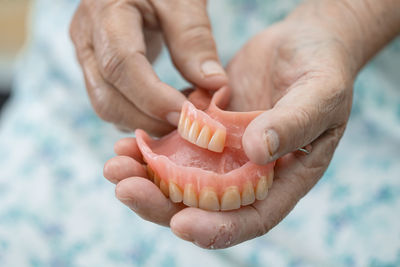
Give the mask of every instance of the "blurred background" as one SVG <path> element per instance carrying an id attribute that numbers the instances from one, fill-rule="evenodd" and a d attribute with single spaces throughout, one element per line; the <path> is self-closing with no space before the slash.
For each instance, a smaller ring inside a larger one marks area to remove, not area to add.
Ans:
<path id="1" fill-rule="evenodd" d="M 24 43 L 26 35 L 26 22 L 30 1 L 28 0 L 0 0 L 0 67 L 0 109 L 8 98 L 10 93 L 12 81 L 12 76 L 14 67 L 14 63 L 17 56 Z"/>
<path id="2" fill-rule="evenodd" d="M 355 85 L 355 94 L 352 114 L 346 133 L 324 178 L 296 207 L 285 220 L 266 235 L 226 250 L 218 251 L 205 251 L 175 237 L 167 228 L 145 222 L 118 201 L 114 195 L 114 186 L 102 177 L 102 167 L 113 154 L 113 144 L 123 136 L 115 127 L 100 120 L 93 111 L 86 94 L 81 70 L 76 61 L 75 52 L 68 34 L 69 23 L 79 0 L 0 0 L 0 104 L 3 108 L 0 124 L 0 266 L 216 266 L 400 266 L 400 178 L 400 103 L 400 37 L 362 70 Z M 222 61 L 226 63 L 249 38 L 269 25 L 281 19 L 298 4 L 298 0 L 273 1 L 261 0 L 209 0 L 209 10 Z M 177 88 L 183 88 L 186 84 L 174 69 L 164 48 L 155 68 L 161 79 Z M 2 103 L 8 98 L 7 109 Z M 220 16 L 222 10 L 228 15 Z"/>

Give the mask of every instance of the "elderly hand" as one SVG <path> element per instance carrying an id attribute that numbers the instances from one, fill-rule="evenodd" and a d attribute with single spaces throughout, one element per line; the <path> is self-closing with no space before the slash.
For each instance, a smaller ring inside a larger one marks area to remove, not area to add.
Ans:
<path id="1" fill-rule="evenodd" d="M 105 164 L 104 176 L 116 184 L 116 196 L 144 219 L 163 225 L 169 225 L 175 234 L 204 248 L 225 248 L 264 234 L 281 221 L 294 206 L 317 182 L 327 167 L 346 126 L 352 102 L 352 85 L 356 74 L 361 67 L 379 48 L 376 42 L 365 43 L 362 39 L 353 38 L 359 24 L 350 24 L 343 18 L 341 27 L 328 23 L 319 16 L 309 19 L 317 13 L 315 5 L 320 6 L 320 1 L 310 1 L 284 21 L 259 34 L 247 43 L 228 66 L 228 74 L 233 92 L 230 109 L 237 110 L 269 109 L 249 124 L 243 137 L 243 145 L 248 156 L 252 161 L 262 164 L 278 159 L 275 168 L 275 180 L 267 198 L 235 211 L 223 212 L 211 212 L 175 204 L 169 201 L 154 184 L 144 178 L 146 174 L 141 164 L 141 156 L 134 138 L 124 139 L 116 143 L 115 150 L 118 155 Z M 328 4 L 321 14 L 336 13 L 338 2 L 322 1 Z M 312 152 L 308 155 L 296 149 L 306 146 Z M 361 50 L 354 40 L 361 41 L 366 49 Z M 363 32 L 362 36 L 368 40 L 369 35 Z M 368 22 L 372 16 L 366 16 Z M 343 13 L 350 11 L 344 8 Z"/>
<path id="2" fill-rule="evenodd" d="M 141 128 L 155 135 L 161 135 L 171 131 L 177 122 L 181 106 L 185 98 L 182 94 L 158 79 L 150 63 L 155 59 L 161 47 L 161 34 L 163 35 L 174 63 L 182 75 L 191 83 L 203 88 L 212 90 L 219 88 L 227 82 L 226 74 L 220 65 L 206 10 L 206 0 L 176 0 L 170 1 L 146 0 L 140 1 L 124 0 L 120 1 L 104 0 L 82 0 L 72 21 L 70 31 L 85 78 L 87 90 L 94 109 L 101 118 L 115 124 L 121 129 L 130 130 Z"/>

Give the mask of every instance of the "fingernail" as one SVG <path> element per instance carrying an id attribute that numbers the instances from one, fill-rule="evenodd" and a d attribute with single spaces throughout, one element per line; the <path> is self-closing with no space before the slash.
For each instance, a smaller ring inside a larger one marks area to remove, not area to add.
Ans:
<path id="1" fill-rule="evenodd" d="M 201 69 L 203 73 L 206 77 L 208 76 L 221 75 L 225 75 L 225 71 L 224 70 L 220 64 L 213 60 L 207 60 L 201 65 Z"/>
<path id="2" fill-rule="evenodd" d="M 274 130 L 267 130 L 269 131 L 265 132 L 263 137 L 264 139 L 264 141 L 267 146 L 268 152 L 271 158 L 273 158 L 279 147 L 279 138 L 277 134 Z"/>
<path id="3" fill-rule="evenodd" d="M 175 126 L 177 126 L 179 121 L 180 115 L 180 113 L 178 112 L 171 112 L 167 114 L 166 119 L 169 123 Z"/>

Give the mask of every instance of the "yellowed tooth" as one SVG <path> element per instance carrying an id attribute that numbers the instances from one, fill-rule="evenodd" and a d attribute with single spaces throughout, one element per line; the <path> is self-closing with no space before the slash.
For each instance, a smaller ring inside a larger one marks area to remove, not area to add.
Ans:
<path id="1" fill-rule="evenodd" d="M 254 192 L 253 185 L 249 180 L 248 183 L 247 181 L 243 187 L 241 202 L 241 203 L 243 206 L 251 204 L 255 201 L 255 196 Z"/>
<path id="2" fill-rule="evenodd" d="M 183 197 L 182 192 L 179 188 L 175 183 L 170 181 L 169 184 L 169 197 L 172 202 L 177 203 L 182 202 Z"/>
<path id="3" fill-rule="evenodd" d="M 196 121 L 194 121 L 189 131 L 188 137 L 188 141 L 189 141 L 194 144 L 195 144 L 199 134 L 200 130 L 199 123 Z"/>
<path id="4" fill-rule="evenodd" d="M 224 193 L 221 200 L 221 210 L 231 210 L 240 208 L 241 202 L 241 200 L 239 190 L 237 186 L 231 186 L 227 188 Z"/>
<path id="5" fill-rule="evenodd" d="M 183 138 L 188 139 L 189 131 L 190 131 L 191 123 L 192 123 L 190 119 L 187 117 L 184 122 L 183 130 L 181 134 Z"/>
<path id="6" fill-rule="evenodd" d="M 268 193 L 268 188 L 267 177 L 265 176 L 261 176 L 261 177 L 257 184 L 256 189 L 256 198 L 257 200 L 261 200 L 265 199 Z"/>
<path id="7" fill-rule="evenodd" d="M 158 175 L 156 174 L 154 174 L 154 184 L 156 184 L 159 188 L 160 184 L 160 179 Z"/>
<path id="8" fill-rule="evenodd" d="M 160 188 L 163 194 L 167 197 L 169 197 L 169 189 L 167 183 L 162 179 L 160 182 Z"/>
<path id="9" fill-rule="evenodd" d="M 269 189 L 272 185 L 274 176 L 274 170 L 273 167 L 268 175 L 267 180 L 268 187 Z"/>
<path id="10" fill-rule="evenodd" d="M 220 207 L 217 195 L 215 191 L 213 189 L 209 188 L 203 188 L 200 194 L 199 199 L 199 207 L 203 209 L 215 211 L 217 211 L 221 208 Z"/>
<path id="11" fill-rule="evenodd" d="M 153 182 L 154 178 L 154 173 L 150 166 L 148 164 L 146 168 L 147 169 L 147 173 L 148 179 L 152 180 Z"/>
<path id="12" fill-rule="evenodd" d="M 226 133 L 223 131 L 219 129 L 214 133 L 208 145 L 208 149 L 215 152 L 219 152 L 219 153 L 223 151 L 225 145 Z"/>
<path id="13" fill-rule="evenodd" d="M 181 134 L 183 132 L 185 119 L 186 117 L 185 113 L 182 110 L 180 117 L 178 125 L 178 132 Z"/>
<path id="14" fill-rule="evenodd" d="M 206 125 L 205 125 L 200 132 L 200 133 L 197 139 L 196 144 L 197 145 L 203 148 L 207 149 L 208 145 L 210 141 L 211 136 L 211 132 L 210 128 Z"/>
<path id="15" fill-rule="evenodd" d="M 183 203 L 188 206 L 194 207 L 198 207 L 198 203 L 197 196 L 195 192 L 194 188 L 192 184 L 186 184 L 185 186 L 183 198 Z"/>

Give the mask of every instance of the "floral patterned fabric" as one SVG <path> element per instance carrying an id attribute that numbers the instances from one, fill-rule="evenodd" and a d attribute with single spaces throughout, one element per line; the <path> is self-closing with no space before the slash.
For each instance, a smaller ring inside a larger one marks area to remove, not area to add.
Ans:
<path id="1" fill-rule="evenodd" d="M 101 177 L 104 162 L 112 156 L 113 144 L 124 135 L 97 118 L 90 106 L 82 78 L 68 34 L 68 25 L 78 0 L 37 0 L 32 11 L 30 40 L 17 65 L 13 95 L 0 119 L 0 240 L 0 266 L 400 266 L 400 39 L 396 40 L 374 59 L 362 72 L 356 82 L 353 111 L 345 134 L 327 172 L 317 185 L 280 224 L 264 236 L 225 250 L 207 251 L 179 239 L 167 229 L 142 220 L 114 197 L 114 186 Z M 209 2 L 209 9 L 221 57 L 225 64 L 234 54 L 252 35 L 285 16 L 300 1 L 219 0 Z M 155 67 L 162 80 L 178 88 L 183 88 L 186 84 L 173 69 L 167 54 L 164 50 Z"/>

